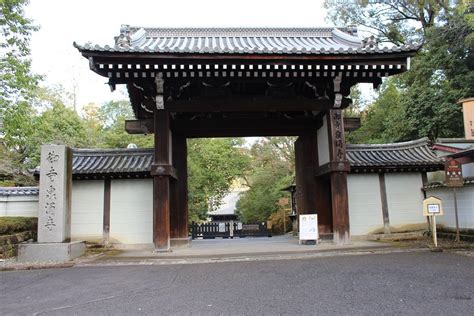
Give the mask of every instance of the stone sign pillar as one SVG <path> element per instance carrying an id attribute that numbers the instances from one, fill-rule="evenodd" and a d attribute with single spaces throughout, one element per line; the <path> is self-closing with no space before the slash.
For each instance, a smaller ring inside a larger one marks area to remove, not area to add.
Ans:
<path id="1" fill-rule="evenodd" d="M 70 242 L 70 228 L 71 224 L 70 209 L 70 197 L 72 181 L 71 168 L 72 162 L 71 151 L 67 146 L 45 145 L 41 147 L 41 161 L 40 178 L 39 201 L 38 226 L 38 242 L 43 243 L 51 242 L 55 243 Z"/>
<path id="2" fill-rule="evenodd" d="M 18 261 L 57 262 L 62 262 L 70 260 L 82 255 L 85 250 L 85 246 L 84 242 L 70 242 L 71 236 L 71 200 L 72 178 L 72 154 L 71 149 L 63 145 L 42 145 L 41 150 L 40 179 L 39 196 L 38 223 L 38 243 L 20 244 L 18 250 Z"/>

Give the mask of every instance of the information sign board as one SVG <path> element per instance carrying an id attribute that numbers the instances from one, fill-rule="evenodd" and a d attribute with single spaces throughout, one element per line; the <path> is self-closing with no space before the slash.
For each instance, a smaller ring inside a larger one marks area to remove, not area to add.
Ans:
<path id="1" fill-rule="evenodd" d="M 445 166 L 445 174 L 446 186 L 449 187 L 462 187 L 463 185 L 462 166 L 459 162 L 454 159 L 451 159 L 446 161 Z"/>
<path id="2" fill-rule="evenodd" d="M 302 215 L 299 215 L 299 240 L 318 240 L 319 238 L 318 225 L 318 218 L 317 214 L 306 214 Z"/>
<path id="3" fill-rule="evenodd" d="M 430 196 L 423 201 L 423 216 L 435 216 L 444 215 L 442 204 L 442 200 L 436 197 Z"/>

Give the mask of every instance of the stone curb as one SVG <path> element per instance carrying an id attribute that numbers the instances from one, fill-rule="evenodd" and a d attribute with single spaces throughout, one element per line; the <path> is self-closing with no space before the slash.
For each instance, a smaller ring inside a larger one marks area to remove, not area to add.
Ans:
<path id="1" fill-rule="evenodd" d="M 259 261 L 282 260 L 308 259 L 324 257 L 334 257 L 354 255 L 377 254 L 399 253 L 416 252 L 425 252 L 431 250 L 428 248 L 420 248 L 390 249 L 386 248 L 359 249 L 333 250 L 329 250 L 307 253 L 293 253 L 265 254 L 257 253 L 252 255 L 226 256 L 225 255 L 210 257 L 212 256 L 198 258 L 194 257 L 186 258 L 137 258 L 121 260 L 125 258 L 111 258 L 107 260 L 82 262 L 75 265 L 75 267 L 93 267 L 116 266 L 147 265 L 164 265 L 187 264 L 221 263 L 228 262 L 246 262 Z"/>
<path id="2" fill-rule="evenodd" d="M 0 272 L 5 271 L 33 270 L 38 269 L 66 268 L 101 267 L 126 266 L 138 266 L 143 265 L 147 266 L 156 265 L 197 264 L 216 263 L 239 262 L 249 262 L 279 260 L 300 260 L 317 258 L 334 257 L 376 254 L 405 253 L 422 252 L 431 252 L 432 248 L 413 247 L 397 248 L 386 246 L 384 247 L 379 247 L 336 250 L 330 249 L 300 253 L 289 252 L 276 254 L 269 254 L 255 253 L 248 255 L 241 255 L 237 256 L 227 255 L 200 257 L 176 258 L 138 258 L 134 257 L 122 258 L 111 258 L 104 260 L 105 254 L 97 254 L 90 257 L 82 257 L 70 262 L 62 263 L 43 263 L 21 264 L 0 267 Z M 457 253 L 461 250 L 470 250 L 463 248 L 458 248 L 452 249 L 448 248 L 443 250 Z"/>

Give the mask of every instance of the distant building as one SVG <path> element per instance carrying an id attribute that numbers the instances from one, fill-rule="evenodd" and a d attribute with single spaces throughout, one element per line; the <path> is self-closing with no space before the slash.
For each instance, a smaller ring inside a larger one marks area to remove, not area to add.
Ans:
<path id="1" fill-rule="evenodd" d="M 239 219 L 236 213 L 237 207 L 237 203 L 240 198 L 240 194 L 247 189 L 239 188 L 241 189 L 234 189 L 226 195 L 223 199 L 222 203 L 216 210 L 209 212 L 209 218 L 214 222 L 227 222 L 231 220 L 236 221 Z"/>

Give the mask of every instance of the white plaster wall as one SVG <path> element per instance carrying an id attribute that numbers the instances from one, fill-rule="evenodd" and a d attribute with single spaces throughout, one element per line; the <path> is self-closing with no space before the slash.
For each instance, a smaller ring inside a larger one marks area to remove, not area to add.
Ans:
<path id="1" fill-rule="evenodd" d="M 38 217 L 38 195 L 34 196 L 4 196 L 0 197 L 0 216 L 23 217 Z"/>
<path id="2" fill-rule="evenodd" d="M 474 163 L 467 163 L 469 164 L 464 164 L 462 165 L 462 169 L 463 177 L 474 177 Z"/>
<path id="3" fill-rule="evenodd" d="M 378 174 L 348 174 L 348 193 L 349 209 L 350 231 L 351 235 L 355 236 L 360 235 L 366 235 L 372 233 L 377 230 L 383 230 L 383 217 L 381 200 L 379 179 Z"/>
<path id="4" fill-rule="evenodd" d="M 416 228 L 405 226 L 408 225 L 418 225 L 427 223 L 426 219 L 422 214 L 422 202 L 424 198 L 423 192 L 421 191 L 422 185 L 423 187 L 421 173 L 386 173 L 385 178 L 387 198 L 390 227 L 401 228 L 404 226 L 408 230 Z"/>
<path id="5" fill-rule="evenodd" d="M 111 243 L 134 244 L 151 244 L 153 241 L 152 224 L 153 216 L 152 212 L 153 200 L 153 184 L 152 179 L 136 179 L 132 180 L 111 180 L 111 187 L 110 236 Z"/>
<path id="6" fill-rule="evenodd" d="M 104 193 L 104 180 L 74 180 L 72 186 L 71 209 L 71 236 L 72 240 L 102 241 L 103 236 L 103 215 Z"/>
<path id="7" fill-rule="evenodd" d="M 456 192 L 458 207 L 458 211 L 459 227 L 462 229 L 474 229 L 474 185 L 468 185 L 461 188 L 456 188 Z M 442 199 L 443 207 L 445 215 L 443 216 L 438 216 L 436 220 L 438 224 L 446 227 L 455 229 L 456 226 L 455 219 L 453 189 L 451 188 L 441 187 L 427 190 L 427 196 L 435 196 Z"/>
<path id="8" fill-rule="evenodd" d="M 6 216 L 7 206 L 7 197 L 5 196 L 0 196 L 0 217 L 2 216 Z"/>
<path id="9" fill-rule="evenodd" d="M 330 161 L 329 150 L 328 126 L 327 123 L 327 116 L 324 116 L 322 120 L 323 120 L 323 125 L 319 128 L 317 132 L 318 154 L 319 166 L 323 165 L 329 162 Z"/>

